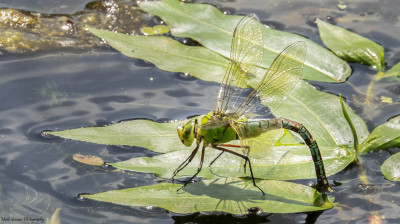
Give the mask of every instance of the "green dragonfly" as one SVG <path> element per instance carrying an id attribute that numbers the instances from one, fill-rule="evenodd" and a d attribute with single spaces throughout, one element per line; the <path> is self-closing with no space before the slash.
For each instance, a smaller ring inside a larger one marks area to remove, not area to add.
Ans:
<path id="1" fill-rule="evenodd" d="M 277 118 L 267 119 L 257 115 L 261 103 L 267 105 L 270 112 L 275 111 L 300 79 L 302 75 L 304 61 L 306 56 L 306 45 L 303 41 L 296 42 L 288 46 L 277 56 L 256 87 L 245 97 L 243 96 L 249 88 L 249 84 L 254 78 L 263 58 L 263 46 L 262 25 L 253 13 L 241 19 L 235 28 L 232 39 L 229 64 L 219 89 L 216 110 L 200 118 L 196 118 L 177 128 L 179 137 L 184 145 L 190 147 L 195 140 L 197 145 L 187 159 L 175 170 L 172 179 L 191 162 L 199 150 L 202 143 L 200 164 L 197 171 L 179 190 L 186 186 L 202 169 L 206 146 L 222 152 L 210 163 L 214 162 L 225 152 L 245 159 L 244 168 L 245 173 L 248 164 L 253 184 L 265 195 L 264 191 L 256 184 L 249 156 L 249 152 L 253 144 L 262 144 L 258 138 L 269 130 L 283 128 L 298 133 L 309 147 L 314 164 L 317 180 L 316 189 L 322 193 L 331 190 L 325 172 L 322 158 L 317 143 L 306 128 L 300 123 L 283 118 Z M 242 154 L 226 148 L 234 148 L 239 146 L 242 150 Z M 240 140 L 240 145 L 226 144 L 235 140 Z"/>

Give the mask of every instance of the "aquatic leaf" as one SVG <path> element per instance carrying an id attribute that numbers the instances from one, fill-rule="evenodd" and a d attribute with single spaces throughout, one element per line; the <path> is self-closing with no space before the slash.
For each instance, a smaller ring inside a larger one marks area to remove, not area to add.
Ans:
<path id="1" fill-rule="evenodd" d="M 95 200 L 128 206 L 150 206 L 160 207 L 175 213 L 191 213 L 205 211 L 216 211 L 225 212 L 233 214 L 246 214 L 248 208 L 257 207 L 268 213 L 289 213 L 311 211 L 316 211 L 329 209 L 336 205 L 333 198 L 324 198 L 312 188 L 288 182 L 272 180 L 263 180 L 256 182 L 266 193 L 266 197 L 261 197 L 261 192 L 252 185 L 250 181 L 245 181 L 238 178 L 232 178 L 224 179 L 219 179 L 199 181 L 189 185 L 179 192 L 175 191 L 182 185 L 167 183 L 162 183 L 150 186 L 139 187 L 120 190 L 109 191 L 91 195 L 83 195 L 83 197 Z"/>
<path id="2" fill-rule="evenodd" d="M 264 158 L 253 158 L 250 150 L 250 158 L 254 173 L 256 178 L 281 180 L 308 179 L 315 179 L 316 177 L 314 166 L 309 148 L 304 145 L 281 145 L 269 150 L 265 150 Z M 160 177 L 167 178 L 171 178 L 175 170 L 190 154 L 192 149 L 187 148 L 186 150 L 176 151 L 152 157 L 138 157 L 128 160 L 109 164 L 115 167 L 126 170 L 149 173 L 153 173 Z M 208 179 L 220 177 L 239 177 L 250 176 L 250 173 L 244 174 L 243 165 L 243 159 L 234 155 L 225 153 L 219 157 L 211 167 L 208 167 L 212 160 L 220 154 L 220 151 L 211 148 L 206 150 L 204 161 L 203 170 L 197 175 Z M 338 147 L 322 147 L 322 155 L 327 175 L 335 174 L 343 169 L 354 160 L 355 156 L 353 151 L 348 148 L 336 146 Z M 200 160 L 200 153 L 198 153 L 191 163 L 184 169 L 178 173 L 177 177 L 189 177 L 196 173 Z"/>
<path id="3" fill-rule="evenodd" d="M 53 214 L 50 220 L 47 219 L 46 222 L 46 224 L 61 224 L 60 220 L 60 216 L 59 218 L 60 214 L 61 208 L 56 208 L 56 209 Z"/>
<path id="4" fill-rule="evenodd" d="M 275 116 L 287 118 L 303 124 L 310 132 L 317 141 L 319 146 L 334 146 L 351 144 L 353 141 L 351 128 L 342 114 L 342 110 L 339 98 L 334 95 L 318 91 L 308 83 L 301 80 L 286 99 L 282 103 L 278 110 L 274 112 Z M 346 105 L 347 111 L 353 123 L 358 135 L 358 141 L 360 142 L 366 138 L 369 134 L 365 122 L 358 116 Z"/>
<path id="5" fill-rule="evenodd" d="M 358 139 L 357 132 L 351 119 L 351 118 L 348 113 L 345 105 L 342 99 L 342 97 L 340 93 L 339 96 L 342 109 L 343 114 L 351 129 L 353 135 L 354 149 L 357 151 L 359 147 L 359 143 Z"/>
<path id="6" fill-rule="evenodd" d="M 53 132 L 45 132 L 48 134 L 68 139 L 72 139 L 100 144 L 113 145 L 122 145 L 142 147 L 157 152 L 163 153 L 171 151 L 181 150 L 186 148 L 180 141 L 177 134 L 177 126 L 180 125 L 185 124 L 185 121 L 162 123 L 158 123 L 148 120 L 133 120 L 122 122 L 104 127 L 89 127 Z"/>
<path id="7" fill-rule="evenodd" d="M 220 82 L 228 64 L 228 60 L 220 55 L 206 48 L 197 46 L 188 46 L 181 44 L 173 39 L 161 36 L 136 36 L 110 32 L 112 31 L 99 30 L 92 27 L 88 27 L 88 30 L 107 41 L 109 45 L 118 50 L 123 54 L 130 57 L 139 58 L 151 62 L 161 69 L 172 72 L 186 72 L 198 78 L 208 81 Z"/>
<path id="8" fill-rule="evenodd" d="M 400 181 L 400 153 L 396 153 L 390 157 L 382 164 L 381 169 L 382 172 L 386 178 L 392 181 Z"/>
<path id="9" fill-rule="evenodd" d="M 400 77 L 400 62 L 395 65 L 382 76 L 384 77 L 388 77 L 395 76 Z"/>
<path id="10" fill-rule="evenodd" d="M 394 147 L 400 147 L 400 115 L 391 119 L 387 122 L 375 128 L 365 141 L 361 143 L 360 152 L 365 153 L 375 150 L 382 150 Z"/>
<path id="11" fill-rule="evenodd" d="M 384 51 L 383 47 L 376 43 L 368 39 L 357 34 L 340 27 L 327 23 L 317 18 L 317 23 L 321 39 L 325 45 L 337 55 L 341 58 L 347 61 L 352 62 L 356 62 L 373 66 L 379 71 L 383 70 L 385 65 L 384 58 Z"/>
<path id="12" fill-rule="evenodd" d="M 243 16 L 238 16 L 226 15 L 213 6 L 208 4 L 189 4 L 183 3 L 177 0 L 164 0 L 162 1 L 143 1 L 139 3 L 139 7 L 143 10 L 151 14 L 161 17 L 170 28 L 172 35 L 179 37 L 188 37 L 197 41 L 207 48 L 229 58 L 230 47 L 233 31 L 236 25 Z M 279 52 L 292 43 L 300 40 L 306 42 L 307 46 L 307 57 L 304 68 L 304 79 L 328 82 L 338 82 L 345 81 L 351 72 L 350 67 L 343 61 L 327 50 L 307 39 L 301 36 L 264 27 L 263 29 L 264 43 L 264 60 L 263 64 L 264 68 L 268 67 Z"/>
<path id="13" fill-rule="evenodd" d="M 381 96 L 380 99 L 382 103 L 392 104 L 393 103 L 393 99 L 391 97 Z"/>
<path id="14" fill-rule="evenodd" d="M 75 154 L 74 156 L 73 154 L 73 160 L 74 160 L 81 163 L 94 166 L 100 166 L 105 162 L 99 157 L 95 156 L 83 155 L 79 154 Z"/>
<path id="15" fill-rule="evenodd" d="M 169 32 L 169 28 L 167 26 L 163 25 L 156 25 L 158 26 L 150 27 L 143 27 L 141 28 L 141 32 L 146 35 L 158 35 L 165 34 Z"/>
<path id="16" fill-rule="evenodd" d="M 305 82 L 300 82 L 291 93 L 276 112 L 277 116 L 283 117 L 300 122 L 308 129 L 317 141 L 320 146 L 333 146 L 350 144 L 352 140 L 352 133 L 344 117 L 339 113 L 332 113 L 332 111 L 342 111 L 338 97 L 333 95 L 318 91 Z M 145 120 L 133 120 L 103 127 L 89 127 L 47 133 L 65 138 L 91 142 L 100 144 L 115 145 L 125 145 L 143 147 L 158 152 L 165 152 L 181 150 L 185 148 L 183 144 L 179 141 L 176 130 L 177 124 L 185 124 L 186 121 L 173 122 L 167 123 L 157 123 Z M 369 135 L 365 123 L 348 108 L 349 117 L 350 116 L 358 133 L 358 137 L 360 142 Z"/>

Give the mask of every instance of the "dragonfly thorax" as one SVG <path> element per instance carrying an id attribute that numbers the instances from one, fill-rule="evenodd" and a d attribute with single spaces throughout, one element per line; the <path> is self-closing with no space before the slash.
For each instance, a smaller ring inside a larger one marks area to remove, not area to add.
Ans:
<path id="1" fill-rule="evenodd" d="M 231 114 L 218 113 L 213 111 L 206 115 L 201 118 L 199 126 L 197 129 L 197 132 L 201 138 L 202 141 L 215 145 L 228 142 L 236 139 L 237 137 L 235 130 L 231 127 L 230 122 L 233 118 Z"/>

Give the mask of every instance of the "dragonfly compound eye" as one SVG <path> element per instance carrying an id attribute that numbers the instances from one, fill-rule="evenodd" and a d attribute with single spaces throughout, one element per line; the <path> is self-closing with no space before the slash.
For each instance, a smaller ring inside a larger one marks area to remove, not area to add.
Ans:
<path id="1" fill-rule="evenodd" d="M 194 140 L 194 127 L 195 129 L 194 121 L 188 121 L 185 126 L 181 125 L 177 127 L 178 135 L 182 143 L 186 146 L 191 146 Z"/>

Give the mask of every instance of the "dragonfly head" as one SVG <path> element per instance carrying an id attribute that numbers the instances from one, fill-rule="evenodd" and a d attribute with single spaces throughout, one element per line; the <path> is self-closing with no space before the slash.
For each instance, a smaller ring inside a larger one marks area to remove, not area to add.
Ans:
<path id="1" fill-rule="evenodd" d="M 190 147 L 192 144 L 194 140 L 195 136 L 195 128 L 196 120 L 191 120 L 187 122 L 186 125 L 180 125 L 177 127 L 178 135 L 181 141 L 185 146 Z"/>

